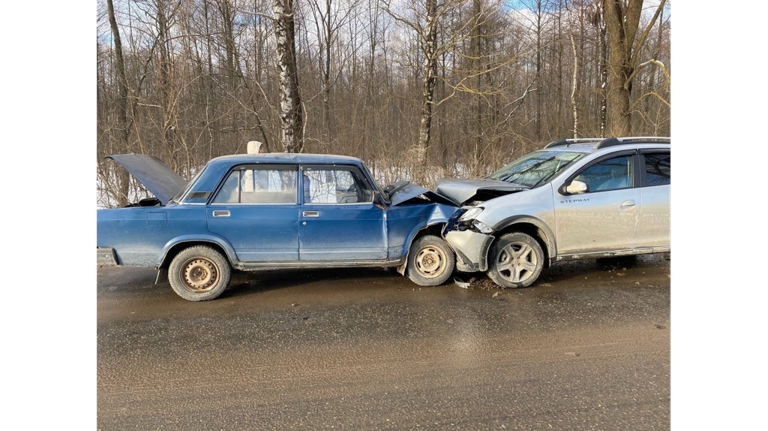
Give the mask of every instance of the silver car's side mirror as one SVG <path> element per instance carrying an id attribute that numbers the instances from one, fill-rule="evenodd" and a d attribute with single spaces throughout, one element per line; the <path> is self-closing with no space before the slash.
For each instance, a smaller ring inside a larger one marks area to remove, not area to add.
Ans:
<path id="1" fill-rule="evenodd" d="M 577 180 L 573 180 L 566 188 L 565 191 L 569 194 L 582 194 L 588 192 L 588 187 L 586 183 Z"/>

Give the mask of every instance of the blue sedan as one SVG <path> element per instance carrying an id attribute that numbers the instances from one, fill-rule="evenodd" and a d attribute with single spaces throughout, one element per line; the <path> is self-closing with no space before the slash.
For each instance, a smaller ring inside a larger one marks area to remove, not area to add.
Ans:
<path id="1" fill-rule="evenodd" d="M 381 190 L 360 159 L 342 156 L 275 153 L 225 156 L 211 160 L 199 174 L 188 183 L 153 156 L 131 154 L 110 156 L 125 168 L 155 196 L 123 208 L 97 210 L 97 261 L 101 264 L 157 267 L 159 283 L 167 277 L 174 291 L 183 298 L 192 301 L 210 300 L 220 295 L 229 284 L 232 268 L 247 271 L 278 268 L 357 267 L 395 267 L 419 286 L 432 286 L 444 283 L 455 269 L 455 254 L 442 237 L 446 224 L 457 209 L 453 201 L 413 184 L 401 182 Z"/>

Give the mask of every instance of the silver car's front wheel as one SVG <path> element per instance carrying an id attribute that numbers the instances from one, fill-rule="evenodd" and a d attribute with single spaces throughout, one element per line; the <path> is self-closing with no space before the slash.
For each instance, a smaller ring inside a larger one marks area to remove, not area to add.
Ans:
<path id="1" fill-rule="evenodd" d="M 544 266 L 544 256 L 541 247 L 536 239 L 522 232 L 515 232 L 503 236 L 496 241 L 491 250 L 490 256 L 490 267 L 488 273 L 489 277 L 498 285 L 508 288 L 527 287 L 534 283 L 539 276 Z"/>
<path id="2" fill-rule="evenodd" d="M 497 258 L 497 269 L 500 275 L 511 282 L 518 283 L 524 282 L 535 274 L 538 260 L 533 250 L 529 245 L 522 242 L 515 242 L 509 244 L 501 250 Z"/>

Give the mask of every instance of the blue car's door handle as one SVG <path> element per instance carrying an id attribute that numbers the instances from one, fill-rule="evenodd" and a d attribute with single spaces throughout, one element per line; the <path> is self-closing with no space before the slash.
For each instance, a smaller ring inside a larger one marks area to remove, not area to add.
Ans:
<path id="1" fill-rule="evenodd" d="M 214 210 L 212 213 L 213 217 L 228 217 L 231 215 L 230 214 L 229 210 Z"/>
<path id="2" fill-rule="evenodd" d="M 319 217 L 319 211 L 303 211 L 302 214 L 303 217 L 311 218 L 315 218 Z"/>

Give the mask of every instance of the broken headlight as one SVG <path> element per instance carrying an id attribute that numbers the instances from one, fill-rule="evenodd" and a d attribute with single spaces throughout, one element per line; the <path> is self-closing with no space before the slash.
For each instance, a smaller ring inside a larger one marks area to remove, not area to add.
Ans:
<path id="1" fill-rule="evenodd" d="M 475 219 L 483 212 L 484 208 L 480 207 L 472 207 L 460 216 L 456 224 L 456 228 L 460 231 L 470 230 L 485 234 L 490 234 L 494 232 L 493 228 Z"/>
<path id="2" fill-rule="evenodd" d="M 474 227 L 481 233 L 486 234 L 490 234 L 494 232 L 493 228 L 477 220 L 474 220 L 473 223 Z"/>
<path id="3" fill-rule="evenodd" d="M 469 209 L 459 218 L 459 221 L 467 221 L 475 219 L 477 216 L 483 212 L 484 208 L 480 207 L 473 207 Z"/>

